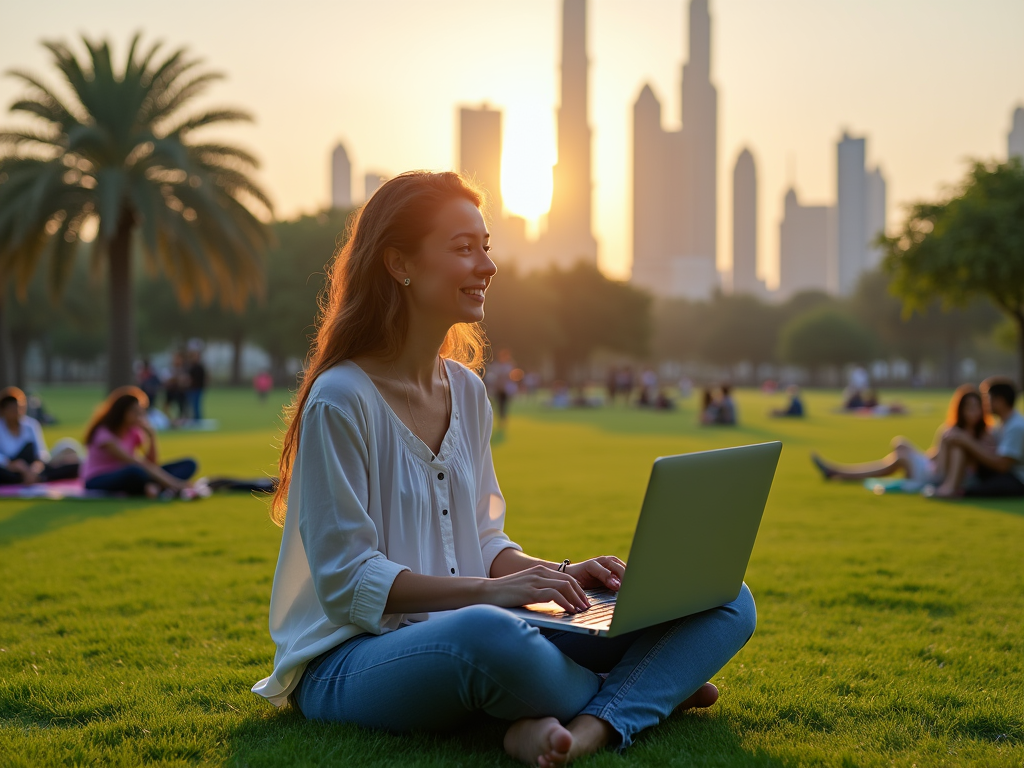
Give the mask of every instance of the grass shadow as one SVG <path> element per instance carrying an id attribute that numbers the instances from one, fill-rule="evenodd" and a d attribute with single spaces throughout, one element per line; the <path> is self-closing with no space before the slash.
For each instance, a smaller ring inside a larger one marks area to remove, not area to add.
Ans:
<path id="1" fill-rule="evenodd" d="M 459 730 L 445 733 L 414 733 L 398 735 L 347 725 L 307 721 L 296 711 L 291 710 L 245 720 L 235 729 L 229 741 L 228 765 L 258 768 L 273 766 L 342 766 L 440 768 L 444 766 L 520 766 L 503 752 L 502 741 L 508 723 L 484 716 L 477 717 Z M 665 723 L 642 734 L 630 748 L 621 753 L 608 750 L 574 763 L 581 766 L 726 766 L 738 768 L 794 768 L 795 763 L 767 753 L 761 749 L 751 750 L 742 745 L 735 723 L 729 717 L 704 713 L 688 713 L 673 716 Z"/>
<path id="2" fill-rule="evenodd" d="M 976 497 L 972 497 L 966 500 L 972 506 L 989 511 L 993 511 L 1020 516 L 1024 516 L 1024 499 L 1019 497 L 983 499 Z"/>
<path id="3" fill-rule="evenodd" d="M 104 501 L 64 499 L 59 501 L 40 501 L 29 504 L 5 519 L 0 519 L 0 547 L 8 546 L 17 541 L 32 538 L 49 533 L 93 519 L 101 519 L 121 514 L 125 512 L 153 505 L 155 502 L 137 498 Z"/>

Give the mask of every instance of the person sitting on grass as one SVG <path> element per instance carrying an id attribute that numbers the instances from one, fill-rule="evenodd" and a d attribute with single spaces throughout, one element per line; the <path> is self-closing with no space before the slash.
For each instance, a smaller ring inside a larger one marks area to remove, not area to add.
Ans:
<path id="1" fill-rule="evenodd" d="M 88 453 L 82 473 L 85 489 L 132 495 L 144 495 L 153 498 L 191 497 L 194 493 L 193 485 L 189 481 L 197 469 L 197 463 L 191 459 L 184 459 L 160 466 L 158 459 L 156 432 L 149 423 L 145 413 L 149 403 L 147 396 L 138 387 L 126 386 L 113 391 L 95 411 L 86 429 L 85 443 Z"/>
<path id="2" fill-rule="evenodd" d="M 906 438 L 897 435 L 892 442 L 893 451 L 881 460 L 853 465 L 832 464 L 812 452 L 811 459 L 826 479 L 859 480 L 892 476 L 901 472 L 918 487 L 937 486 L 936 495 L 947 496 L 961 492 L 966 473 L 971 469 L 971 463 L 964 461 L 963 451 L 954 448 L 953 436 L 957 434 L 970 434 L 978 443 L 991 442 L 980 392 L 972 385 L 961 385 L 951 398 L 946 421 L 937 430 L 929 451 L 922 451 Z"/>
<path id="3" fill-rule="evenodd" d="M 719 692 L 707 681 L 744 645 L 754 630 L 755 605 L 748 589 L 723 606 L 616 638 L 541 631 L 502 608 L 553 601 L 572 614 L 587 608 L 587 588 L 619 589 L 626 565 L 611 555 L 562 565 L 526 555 L 503 531 L 506 507 L 494 473 L 490 445 L 494 417 L 484 385 L 476 373 L 482 359 L 485 292 L 495 274 L 478 192 L 456 173 L 409 172 L 384 183 L 354 218 L 348 239 L 329 271 L 325 303 L 305 376 L 291 408 L 271 515 L 284 529 L 270 605 L 270 630 L 277 647 L 273 672 L 252 689 L 278 706 L 294 703 L 306 718 L 395 731 L 446 729 L 472 721 L 479 711 L 509 722 L 503 747 L 515 759 L 544 766 L 560 765 L 608 746 L 624 748 L 642 731 L 682 708 L 711 706 Z"/>
<path id="4" fill-rule="evenodd" d="M 1014 408 L 1018 390 L 1010 379 L 994 377 L 983 382 L 981 389 L 988 411 L 998 417 L 1001 423 L 995 433 L 996 442 L 982 439 L 970 430 L 961 428 L 950 430 L 947 440 L 952 452 L 949 473 L 957 481 L 966 474 L 967 468 L 976 466 L 976 472 L 967 476 L 962 486 L 964 495 L 978 497 L 1024 496 L 1024 416 Z M 948 488 L 941 489 L 937 495 L 956 495 L 959 482 Z"/>
<path id="5" fill-rule="evenodd" d="M 801 418 L 805 416 L 805 409 L 800 394 L 800 388 L 796 385 L 790 385 L 787 389 L 787 394 L 790 399 L 788 406 L 784 409 L 775 409 L 770 413 L 774 417 L 788 417 Z"/>
<path id="6" fill-rule="evenodd" d="M 7 387 L 0 391 L 0 485 L 29 484 L 54 480 L 77 478 L 79 466 L 76 458 L 59 462 L 53 462 L 47 448 L 40 424 L 37 420 L 27 415 L 27 399 L 25 393 L 17 387 Z"/>

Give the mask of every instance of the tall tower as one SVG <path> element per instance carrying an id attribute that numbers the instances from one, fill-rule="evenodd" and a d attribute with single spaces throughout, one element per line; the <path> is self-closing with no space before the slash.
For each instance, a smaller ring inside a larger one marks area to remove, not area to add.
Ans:
<path id="1" fill-rule="evenodd" d="M 743 294 L 756 295 L 760 293 L 761 285 L 757 277 L 757 183 L 754 159 L 749 149 L 744 148 L 736 160 L 733 176 L 733 235 L 732 290 L 734 294 Z"/>
<path id="2" fill-rule="evenodd" d="M 884 250 L 874 244 L 880 234 L 885 234 L 886 226 L 886 207 L 887 187 L 885 179 L 879 166 L 866 174 L 866 205 L 865 210 L 867 253 L 865 264 L 867 269 L 872 270 L 879 266 L 884 254 Z"/>
<path id="3" fill-rule="evenodd" d="M 1017 107 L 1013 114 L 1011 131 L 1008 136 L 1008 158 L 1019 157 L 1024 164 L 1024 107 Z"/>
<path id="4" fill-rule="evenodd" d="M 650 86 L 645 85 L 635 103 L 633 113 L 633 256 L 631 280 L 635 285 L 659 295 L 668 289 L 669 272 L 667 255 L 670 249 L 665 226 L 670 201 L 664 187 L 667 146 L 661 120 L 661 105 Z"/>
<path id="5" fill-rule="evenodd" d="M 331 171 L 331 204 L 333 208 L 350 208 L 352 204 L 352 193 L 351 164 L 344 145 L 340 143 L 332 151 Z"/>
<path id="6" fill-rule="evenodd" d="M 866 203 L 867 199 L 865 163 L 866 142 L 864 138 L 854 138 L 845 133 L 837 147 L 837 180 L 838 292 L 845 296 L 853 292 L 862 272 L 866 269 L 867 231 Z"/>
<path id="7" fill-rule="evenodd" d="M 561 78 L 560 105 L 557 112 L 558 160 L 553 170 L 553 186 L 552 201 L 547 220 L 547 231 L 538 246 L 550 262 L 565 267 L 570 266 L 581 260 L 593 266 L 597 265 L 597 245 L 591 230 L 592 200 L 591 152 L 592 138 L 588 120 L 588 62 L 586 44 L 586 0 L 563 0 Z"/>
<path id="8" fill-rule="evenodd" d="M 682 83 L 682 117 L 685 151 L 685 164 L 687 187 L 684 200 L 688 229 L 683 256 L 707 262 L 702 270 L 713 283 L 717 284 L 717 92 L 710 79 L 711 23 L 707 0 L 691 0 L 689 11 L 689 61 L 683 66 Z"/>
<path id="9" fill-rule="evenodd" d="M 459 170 L 474 179 L 486 191 L 488 204 L 485 218 L 490 222 L 501 218 L 503 207 L 501 188 L 502 116 L 500 111 L 491 109 L 485 104 L 478 109 L 460 108 L 459 157 Z"/>

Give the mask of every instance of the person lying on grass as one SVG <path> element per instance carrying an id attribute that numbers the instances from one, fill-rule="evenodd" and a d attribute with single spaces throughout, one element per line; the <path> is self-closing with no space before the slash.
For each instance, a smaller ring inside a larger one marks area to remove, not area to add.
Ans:
<path id="1" fill-rule="evenodd" d="M 622 748 L 677 709 L 711 706 L 719 692 L 707 681 L 748 641 L 756 621 L 753 600 L 745 586 L 736 601 L 699 614 L 613 639 L 538 630 L 502 608 L 553 601 L 572 614 L 587 608 L 586 588 L 619 589 L 626 565 L 616 557 L 602 556 L 565 566 L 526 555 L 503 531 L 506 509 L 493 469 L 490 445 L 493 417 L 484 384 L 475 372 L 482 362 L 485 293 L 495 274 L 478 192 L 456 173 L 409 172 L 384 183 L 353 219 L 347 241 L 330 268 L 323 309 L 307 369 L 291 409 L 271 515 L 284 529 L 270 604 L 270 633 L 277 647 L 273 672 L 252 689 L 279 707 L 292 702 L 307 718 L 396 731 L 455 728 L 480 711 L 509 722 L 503 748 L 525 763 L 553 767 L 608 746 Z"/>
<path id="2" fill-rule="evenodd" d="M 20 388 L 11 386 L 0 390 L 0 485 L 31 484 L 53 480 L 72 479 L 78 476 L 78 460 L 74 453 L 52 457 L 48 451 L 39 421 L 27 415 L 28 402 L 25 394 Z"/>
<path id="3" fill-rule="evenodd" d="M 86 429 L 85 442 L 88 453 L 82 472 L 85 489 L 132 495 L 145 495 L 151 498 L 182 496 L 187 497 L 193 495 L 193 487 L 189 480 L 197 471 L 197 463 L 191 459 L 184 459 L 163 465 L 159 465 L 156 433 L 147 420 L 145 413 L 150 401 L 142 390 L 133 386 L 126 386 L 115 390 L 96 409 Z"/>
<path id="4" fill-rule="evenodd" d="M 950 402 L 946 421 L 937 430 L 931 447 L 926 451 L 922 451 L 906 438 L 897 435 L 892 442 L 893 451 L 881 460 L 851 465 L 834 464 L 813 453 L 811 458 L 826 479 L 857 480 L 890 476 L 901 473 L 921 488 L 934 487 L 936 496 L 947 497 L 962 494 L 965 480 L 972 476 L 977 461 L 953 440 L 961 435 L 968 435 L 979 444 L 993 444 L 987 425 L 981 395 L 978 389 L 971 385 L 963 385 L 956 390 Z"/>

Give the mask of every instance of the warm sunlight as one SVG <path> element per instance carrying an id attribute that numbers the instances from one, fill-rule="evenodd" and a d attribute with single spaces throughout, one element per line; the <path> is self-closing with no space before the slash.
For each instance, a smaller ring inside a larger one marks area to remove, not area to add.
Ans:
<path id="1" fill-rule="evenodd" d="M 528 233 L 532 236 L 536 235 L 539 218 L 549 210 L 552 193 L 552 168 L 556 160 L 553 119 L 546 109 L 510 108 L 505 114 L 502 163 L 502 196 L 506 210 L 527 220 Z"/>

